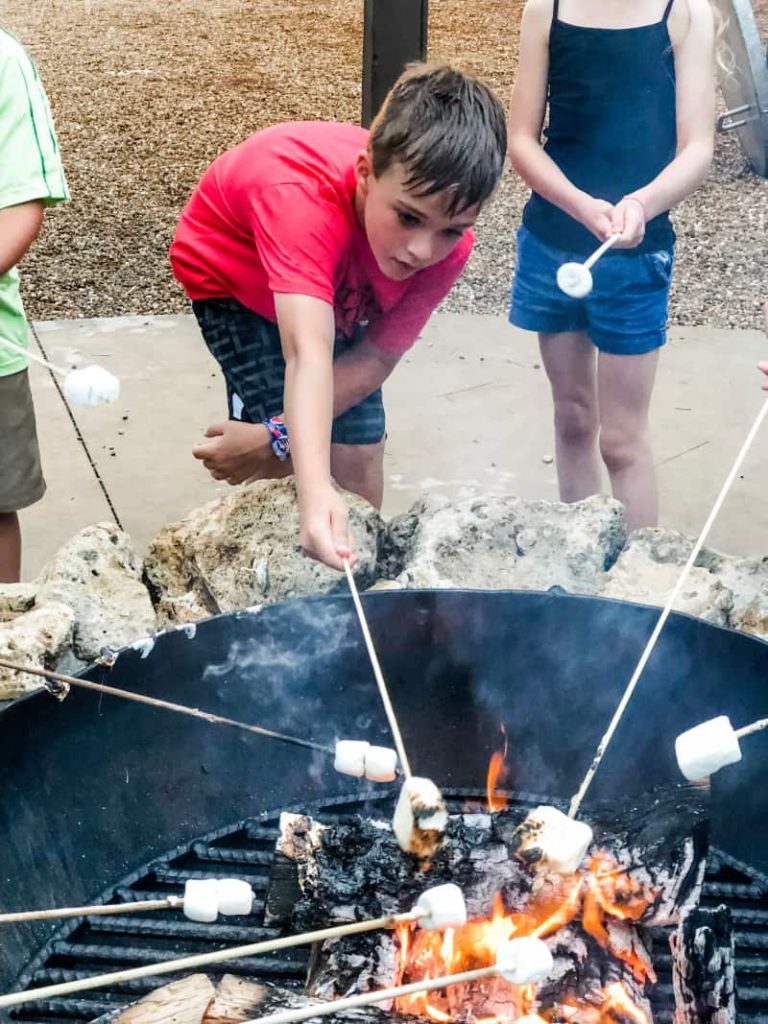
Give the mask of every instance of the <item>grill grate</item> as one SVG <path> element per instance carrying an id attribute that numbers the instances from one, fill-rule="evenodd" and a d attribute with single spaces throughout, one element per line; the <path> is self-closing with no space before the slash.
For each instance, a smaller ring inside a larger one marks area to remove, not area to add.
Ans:
<path id="1" fill-rule="evenodd" d="M 165 911 L 149 916 L 100 916 L 66 922 L 29 965 L 14 988 L 23 990 L 111 971 L 276 937 L 280 931 L 264 927 L 264 895 L 278 831 L 280 810 L 203 837 L 152 862 L 102 895 L 101 902 L 121 903 L 161 897 L 178 892 L 188 878 L 226 877 L 234 873 L 250 882 L 257 896 L 250 917 L 228 919 L 228 923 L 201 924 L 188 921 L 181 911 Z M 720 850 L 711 850 L 701 904 L 712 908 L 726 902 L 734 916 L 740 1024 L 768 1024 L 768 879 Z M 182 975 L 167 974 L 63 998 L 26 1004 L 11 1012 L 11 1020 L 37 1024 L 59 1024 L 66 1021 L 87 1022 L 122 1007 Z M 293 988 L 303 987 L 309 951 L 301 947 L 274 955 L 235 959 L 206 969 L 213 978 L 229 973 Z M 355 813 L 391 815 L 393 798 L 390 794 L 362 802 L 357 794 L 291 809 L 327 822 Z M 673 1024 L 672 960 L 663 936 L 656 944 L 653 960 L 659 978 L 651 997 L 655 1024 Z M 466 811 L 469 803 L 484 811 L 484 798 L 471 790 L 445 790 L 446 802 L 451 812 Z M 516 802 L 533 806 L 542 802 L 542 797 L 517 793 Z"/>

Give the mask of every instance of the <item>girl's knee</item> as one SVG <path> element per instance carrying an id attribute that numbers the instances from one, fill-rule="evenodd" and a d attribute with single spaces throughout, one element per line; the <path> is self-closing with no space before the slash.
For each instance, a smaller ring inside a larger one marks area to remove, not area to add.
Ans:
<path id="1" fill-rule="evenodd" d="M 609 471 L 620 471 L 631 466 L 644 456 L 648 448 L 648 444 L 645 431 L 633 431 L 607 428 L 603 427 L 600 432 L 599 444 L 601 456 Z"/>
<path id="2" fill-rule="evenodd" d="M 555 401 L 555 422 L 557 434 L 561 442 L 574 445 L 583 444 L 593 444 L 597 436 L 599 424 L 598 414 L 593 401 L 589 397 L 577 395 L 567 399 L 563 399 Z"/>

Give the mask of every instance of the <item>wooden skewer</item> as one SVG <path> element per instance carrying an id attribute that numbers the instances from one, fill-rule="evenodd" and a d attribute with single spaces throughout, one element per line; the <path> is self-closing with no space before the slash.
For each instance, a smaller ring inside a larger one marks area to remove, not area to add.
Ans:
<path id="1" fill-rule="evenodd" d="M 230 959 L 247 957 L 344 936 L 380 929 L 392 929 L 398 925 L 415 922 L 428 914 L 427 910 L 417 907 L 411 911 L 314 931 L 206 953 L 114 972 L 4 995 L 0 996 L 0 1007 L 10 1007 L 85 990 L 118 984 L 140 978 L 189 970 Z"/>
<path id="2" fill-rule="evenodd" d="M 334 1015 L 341 1011 L 391 1000 L 404 996 L 441 989 L 449 985 L 462 984 L 497 975 L 498 969 L 496 965 L 444 976 L 348 997 L 297 1009 L 282 1011 L 259 1018 L 249 1019 L 242 1024 L 291 1024 L 323 1016 Z"/>
<path id="3" fill-rule="evenodd" d="M 20 922 L 91 916 L 111 916 L 115 914 L 121 914 L 183 908 L 183 897 L 172 896 L 164 899 L 139 901 L 122 904 L 103 904 L 75 907 L 15 912 L 0 914 L 0 924 Z"/>
<path id="4" fill-rule="evenodd" d="M 398 723 L 372 639 L 355 580 L 348 559 L 343 558 L 343 565 L 363 635 L 370 661 L 390 726 L 403 772 L 406 779 L 411 777 L 411 771 Z"/>
<path id="5" fill-rule="evenodd" d="M 577 815 L 584 797 L 601 763 L 608 746 L 615 732 L 678 596 L 694 564 L 755 437 L 768 411 L 768 400 L 766 400 L 756 418 L 728 475 L 671 593 L 668 598 L 605 734 L 602 738 L 584 779 L 569 808 L 569 816 L 573 818 Z"/>
<path id="6" fill-rule="evenodd" d="M 757 721 L 736 731 L 735 732 L 736 737 L 740 739 L 746 736 L 750 735 L 768 728 L 768 717 Z"/>
<path id="7" fill-rule="evenodd" d="M 32 666 L 24 665 L 0 658 L 0 666 L 20 673 L 25 673 L 58 683 L 64 686 L 73 686 L 172 711 L 201 719 L 213 724 L 222 724 L 248 731 L 294 745 L 316 750 L 335 757 L 335 750 L 312 741 L 294 737 L 262 727 L 244 723 L 208 712 L 113 687 L 105 684 L 96 683 Z M 50 692 L 56 693 L 49 688 Z"/>

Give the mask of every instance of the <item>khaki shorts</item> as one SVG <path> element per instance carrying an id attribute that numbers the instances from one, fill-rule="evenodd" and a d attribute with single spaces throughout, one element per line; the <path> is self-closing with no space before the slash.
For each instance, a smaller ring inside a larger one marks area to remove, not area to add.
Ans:
<path id="1" fill-rule="evenodd" d="M 41 469 L 34 410 L 27 370 L 25 370 L 14 374 L 0 377 L 0 513 L 14 512 L 31 505 L 39 500 L 45 492 L 46 486 Z"/>

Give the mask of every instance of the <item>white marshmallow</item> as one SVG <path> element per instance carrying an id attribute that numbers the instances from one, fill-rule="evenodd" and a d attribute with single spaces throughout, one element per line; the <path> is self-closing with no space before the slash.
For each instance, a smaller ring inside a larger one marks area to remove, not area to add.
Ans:
<path id="1" fill-rule="evenodd" d="M 465 924 L 467 920 L 467 911 L 462 891 L 458 886 L 452 883 L 448 883 L 431 888 L 422 893 L 416 904 L 416 908 L 427 912 L 426 916 L 419 919 L 418 923 L 419 927 L 428 930 L 442 930 L 459 927 Z"/>
<path id="2" fill-rule="evenodd" d="M 392 825 L 394 834 L 401 849 L 422 858 L 427 858 L 433 855 L 442 843 L 443 834 L 448 823 L 448 816 L 441 792 L 431 780 L 421 777 L 411 777 L 404 782 L 395 808 Z"/>
<path id="3" fill-rule="evenodd" d="M 217 920 L 219 909 L 219 898 L 218 887 L 219 883 L 217 879 L 204 879 L 200 880 L 188 880 L 185 884 L 183 907 L 184 914 L 189 920 L 205 923 L 211 923 Z"/>
<path id="4" fill-rule="evenodd" d="M 367 741 L 341 740 L 336 742 L 334 766 L 335 770 L 341 773 L 355 777 L 363 777 L 365 773 L 365 761 L 370 745 Z"/>
<path id="5" fill-rule="evenodd" d="M 395 750 L 390 748 L 371 745 L 365 753 L 365 777 L 369 780 L 375 782 L 390 782 L 396 778 L 397 754 Z"/>
<path id="6" fill-rule="evenodd" d="M 551 973 L 554 966 L 553 957 L 546 943 L 540 939 L 532 937 L 522 937 L 503 943 L 497 951 L 496 964 L 500 975 L 509 982 L 516 985 L 524 985 L 544 981 Z"/>
<path id="7" fill-rule="evenodd" d="M 543 1018 L 536 1014 L 529 1014 L 531 1015 L 526 1015 L 517 1019 L 516 1024 L 546 1024 Z"/>
<path id="8" fill-rule="evenodd" d="M 226 916 L 238 916 L 251 914 L 254 897 L 252 886 L 244 880 L 232 878 L 217 880 L 218 912 Z"/>
<path id="9" fill-rule="evenodd" d="M 690 781 L 700 781 L 715 773 L 722 767 L 740 761 L 742 756 L 738 738 L 727 716 L 720 716 L 703 723 L 679 735 L 674 743 L 678 765 L 683 775 Z"/>
<path id="10" fill-rule="evenodd" d="M 526 861 L 533 864 L 540 863 L 549 870 L 562 874 L 569 874 L 577 870 L 588 849 L 593 837 L 592 829 L 585 823 L 572 819 L 555 807 L 543 805 L 530 812 L 516 831 L 517 852 Z"/>
<path id="11" fill-rule="evenodd" d="M 91 365 L 86 367 L 70 371 L 66 376 L 63 383 L 63 389 L 66 399 L 74 405 L 93 406 L 116 401 L 120 392 L 120 381 L 105 369 L 96 365 Z"/>
<path id="12" fill-rule="evenodd" d="M 591 271 L 581 263 L 569 262 L 560 266 L 556 275 L 556 281 L 559 288 L 570 297 L 577 299 L 585 298 L 592 290 L 593 283 Z"/>

